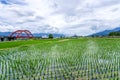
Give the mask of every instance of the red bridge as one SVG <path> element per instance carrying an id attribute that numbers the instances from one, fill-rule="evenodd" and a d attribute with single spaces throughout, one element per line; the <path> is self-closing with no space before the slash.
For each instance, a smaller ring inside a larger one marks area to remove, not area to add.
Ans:
<path id="1" fill-rule="evenodd" d="M 18 30 L 10 34 L 10 37 L 23 38 L 33 38 L 33 37 L 32 33 L 28 30 Z M 24 34 L 24 35 L 23 36 L 23 34 Z"/>

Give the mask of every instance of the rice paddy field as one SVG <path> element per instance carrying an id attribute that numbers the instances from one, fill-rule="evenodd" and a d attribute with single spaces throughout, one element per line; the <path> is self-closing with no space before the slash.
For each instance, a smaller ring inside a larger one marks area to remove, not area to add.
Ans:
<path id="1" fill-rule="evenodd" d="M 43 40 L 32 40 L 22 41 L 4 42 L 0 42 L 0 80 L 120 80 L 120 39 L 118 38 L 81 38 L 79 39 L 63 39 Z"/>

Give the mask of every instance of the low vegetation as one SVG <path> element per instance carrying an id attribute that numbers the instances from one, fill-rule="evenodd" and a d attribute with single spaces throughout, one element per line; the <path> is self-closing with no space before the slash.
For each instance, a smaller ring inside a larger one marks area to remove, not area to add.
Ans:
<path id="1" fill-rule="evenodd" d="M 0 48 L 3 50 L 0 50 L 0 80 L 118 80 L 120 79 L 119 74 L 120 76 L 120 39 L 118 38 L 91 38 L 81 38 L 79 39 L 64 39 L 60 40 L 56 39 L 48 40 L 36 40 L 24 41 L 20 41 L 6 42 L 0 43 Z"/>

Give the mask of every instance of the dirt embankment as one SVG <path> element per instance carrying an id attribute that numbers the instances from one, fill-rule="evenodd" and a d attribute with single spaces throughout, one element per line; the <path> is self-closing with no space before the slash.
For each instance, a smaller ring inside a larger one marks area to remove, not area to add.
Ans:
<path id="1" fill-rule="evenodd" d="M 64 40 L 60 40 L 57 42 L 62 42 L 70 40 L 68 39 L 62 39 Z"/>

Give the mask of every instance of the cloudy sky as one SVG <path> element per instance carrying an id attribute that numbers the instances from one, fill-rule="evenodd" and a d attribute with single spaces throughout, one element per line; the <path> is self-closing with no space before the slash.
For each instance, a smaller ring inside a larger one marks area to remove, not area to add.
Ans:
<path id="1" fill-rule="evenodd" d="M 88 35 L 96 32 L 103 31 L 103 30 L 115 28 L 120 26 L 120 0 L 0 0 L 0 32 L 11 32 L 20 29 L 25 29 L 29 30 L 33 33 L 63 33 L 69 35 L 75 35 L 73 34 L 82 35 Z"/>

